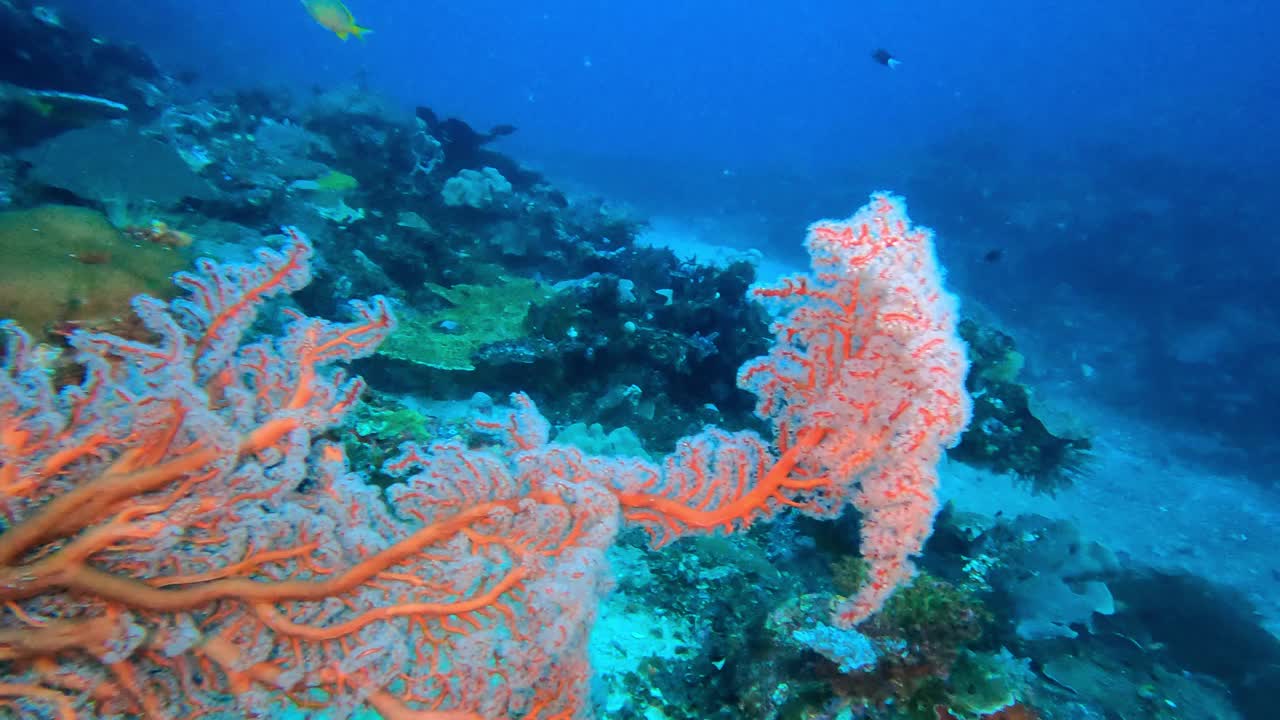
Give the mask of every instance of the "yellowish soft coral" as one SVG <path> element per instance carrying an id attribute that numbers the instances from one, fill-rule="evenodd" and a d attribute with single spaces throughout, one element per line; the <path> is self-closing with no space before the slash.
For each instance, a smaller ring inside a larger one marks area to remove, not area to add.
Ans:
<path id="1" fill-rule="evenodd" d="M 177 249 L 153 242 L 135 242 L 116 229 L 101 213 L 84 207 L 46 205 L 35 209 L 0 212 L 0 303 L 5 315 L 17 321 L 28 332 L 38 336 L 67 324 L 86 325 L 98 328 L 114 327 L 131 317 L 130 302 L 135 295 L 145 293 L 164 298 L 172 294 L 171 274 L 187 265 L 189 259 Z"/>

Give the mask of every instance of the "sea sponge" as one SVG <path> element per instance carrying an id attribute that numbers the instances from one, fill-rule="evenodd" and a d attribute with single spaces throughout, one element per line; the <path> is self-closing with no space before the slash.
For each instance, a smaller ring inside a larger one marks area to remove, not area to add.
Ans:
<path id="1" fill-rule="evenodd" d="M 452 207 L 464 206 L 479 209 L 487 209 L 495 203 L 512 194 L 513 186 L 499 171 L 491 167 L 486 167 L 480 171 L 465 169 L 446 181 L 441 192 L 445 205 Z"/>
<path id="2" fill-rule="evenodd" d="M 80 207 L 49 205 L 32 209 L 0 212 L 0 317 L 12 318 L 32 335 L 43 335 L 71 324 L 103 329 L 116 327 L 131 316 L 130 300 L 141 292 L 163 297 L 172 292 L 171 274 L 187 265 L 187 257 L 174 248 L 151 243 L 134 243 L 109 223 L 100 212 Z"/>

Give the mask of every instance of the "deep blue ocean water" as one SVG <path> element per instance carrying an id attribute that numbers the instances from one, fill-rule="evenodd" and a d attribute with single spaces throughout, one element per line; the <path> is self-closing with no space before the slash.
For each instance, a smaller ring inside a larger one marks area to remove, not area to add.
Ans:
<path id="1" fill-rule="evenodd" d="M 1133 150 L 1175 154 L 1186 161 L 1266 166 L 1280 146 L 1270 124 L 1280 97 L 1280 60 L 1274 50 L 1280 9 L 1267 2 L 1018 2 L 753 2 L 431 2 L 376 0 L 349 3 L 357 21 L 375 30 L 367 42 L 340 42 L 312 22 L 295 0 L 201 2 L 157 0 L 120 4 L 65 0 L 58 2 L 107 36 L 138 42 L 165 67 L 198 70 L 210 84 L 329 86 L 365 72 L 372 85 L 408 103 L 426 102 L 477 123 L 511 122 L 522 128 L 513 148 L 563 168 L 591 167 L 595 177 L 625 179 L 636 164 L 686 176 L 721 166 L 746 174 L 779 172 L 816 178 L 881 156 L 899 157 L 966 128 L 1014 133 L 1027 150 L 1104 140 L 1129 144 Z M 904 61 L 892 74 L 867 58 L 881 46 Z"/>

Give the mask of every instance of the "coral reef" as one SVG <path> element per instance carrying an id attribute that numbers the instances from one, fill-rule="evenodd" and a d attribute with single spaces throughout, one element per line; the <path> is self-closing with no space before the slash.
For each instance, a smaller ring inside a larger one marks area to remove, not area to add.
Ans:
<path id="1" fill-rule="evenodd" d="M 182 717 L 232 706 L 232 714 L 378 711 L 494 717 L 857 718 L 865 720 L 1092 719 L 1096 708 L 1135 717 L 1270 718 L 1277 652 L 1247 601 L 1189 578 L 1128 567 L 1069 524 L 1040 517 L 968 517 L 943 509 L 933 538 L 932 464 L 965 415 L 949 300 L 932 296 L 927 234 L 910 231 L 896 198 L 881 197 L 856 218 L 811 229 L 816 273 L 763 288 L 750 255 L 708 264 L 636 242 L 645 220 L 615 203 L 562 190 L 500 149 L 511 125 L 482 131 L 421 106 L 410 113 L 356 83 L 305 93 L 249 88 L 193 98 L 137 51 L 102 40 L 29 0 L 0 2 L 6 61 L 0 66 L 0 206 L 0 236 L 0 312 L 23 326 L 3 354 L 0 486 L 6 491 L 0 551 L 22 545 L 21 527 L 58 499 L 217 449 L 203 472 L 129 499 L 169 506 L 87 500 L 106 519 L 75 515 L 0 564 L 7 577 L 62 561 L 72 576 L 0 604 L 0 674 L 29 690 L 0 689 L 0 712 L 49 713 L 68 697 L 86 716 L 147 714 L 167 703 Z M 1089 466 L 1091 438 L 1054 422 L 1031 341 L 1024 358 L 1009 331 L 966 319 L 955 328 L 967 345 L 973 420 L 950 457 L 1017 478 L 1036 493 L 1061 492 Z M 983 195 L 988 179 L 950 171 L 931 207 L 964 196 L 960 224 L 1017 234 L 1033 258 L 1064 238 L 1062 210 L 1026 202 L 1012 220 Z M 323 599 L 278 595 L 261 604 L 226 597 L 169 610 L 136 606 L 79 584 L 89 568 L 142 584 L 139 593 L 227 587 L 222 581 L 311 582 Z M 229 267 L 272 266 L 303 251 L 255 256 L 252 249 L 285 220 L 312 236 L 311 285 L 294 277 L 239 304 L 213 288 Z M 1168 312 L 1132 364 L 1152 369 L 1252 356 L 1225 340 L 1218 318 L 1185 321 Z M 1132 217 L 1128 197 L 1077 221 L 1084 228 L 1121 234 L 1150 221 L 1172 233 L 1169 217 Z M 182 278 L 190 295 L 169 305 L 143 300 L 141 323 L 128 303 L 139 292 L 166 298 L 190 251 L 219 259 Z M 844 285 L 822 269 L 862 263 L 906 281 L 901 287 Z M 391 552 L 397 561 L 339 593 L 328 578 L 332 566 L 356 567 Z M 322 322 L 348 296 L 385 296 L 352 326 Z M 281 318 L 250 321 L 243 311 L 277 290 Z M 360 404 L 336 360 L 372 383 Z M 260 428 L 293 419 L 307 427 L 264 438 Z M 1145 249 L 1122 258 L 1130 268 L 1163 262 Z M 69 627 L 61 652 L 31 644 Z M 1253 402 L 1225 396 L 1216 417 Z M 399 326 L 374 354 L 394 306 Z M 291 363 L 316 343 L 335 352 Z M 605 603 L 588 659 L 587 632 Z M 1167 405 L 1185 412 L 1185 393 L 1171 393 Z M 1227 382 L 1202 372 L 1197 387 Z M 491 400 L 519 390 L 512 407 Z M 778 512 L 794 505 L 820 519 Z"/>
<path id="2" fill-rule="evenodd" d="M 344 325 L 288 312 L 280 331 L 250 339 L 256 313 L 272 298 L 299 290 L 310 278 L 311 244 L 292 227 L 283 253 L 261 248 L 253 265 L 220 264 L 206 259 L 174 279 L 187 295 L 169 304 L 141 295 L 134 305 L 155 343 L 78 330 L 69 340 L 85 370 L 79 383 L 61 392 L 25 333 L 13 326 L 0 377 L 0 474 L 6 530 L 0 537 L 0 596 L 10 629 L 0 631 L 0 659 L 11 679 L 0 690 L 23 707 L 52 707 L 65 716 L 88 704 L 113 714 L 188 715 L 209 712 L 272 713 L 289 702 L 347 712 L 362 704 L 389 718 L 444 712 L 458 718 L 589 716 L 587 639 L 599 598 L 610 586 L 604 557 L 623 521 L 643 528 L 657 546 L 687 535 L 743 528 L 788 506 L 825 516 L 849 501 L 857 474 L 836 475 L 838 467 L 864 463 L 897 479 L 896 491 L 912 491 L 965 419 L 956 359 L 961 351 L 941 293 L 928 233 L 909 230 L 894 198 L 881 195 L 848 224 L 816 224 L 809 240 L 817 273 L 755 291 L 790 306 L 778 325 L 779 348 L 743 366 L 740 381 L 760 394 L 760 414 L 787 428 L 776 451 L 756 435 L 708 428 L 659 462 L 585 455 L 574 447 L 549 444 L 549 425 L 526 395 L 513 395 L 510 410 L 481 406 L 472 441 L 406 442 L 382 470 L 399 481 L 381 493 L 349 468 L 341 446 L 318 438 L 344 421 L 363 383 L 327 366 L 369 354 L 395 327 L 386 298 L 351 303 L 355 321 Z M 836 609 L 835 620 L 846 626 L 874 612 L 898 581 L 912 547 L 868 555 L 873 574 L 856 604 Z M 884 354 L 865 363 L 865 377 L 840 371 L 862 355 L 847 344 L 800 358 L 794 337 L 838 339 L 848 324 L 857 324 Z M 792 386 L 793 361 L 825 379 L 821 389 Z M 891 517 L 870 517 L 876 532 L 894 532 Z M 776 402 L 784 391 L 809 400 L 809 407 Z M 890 292 L 907 284 L 920 296 Z M 818 397 L 848 398 L 844 408 Z"/>

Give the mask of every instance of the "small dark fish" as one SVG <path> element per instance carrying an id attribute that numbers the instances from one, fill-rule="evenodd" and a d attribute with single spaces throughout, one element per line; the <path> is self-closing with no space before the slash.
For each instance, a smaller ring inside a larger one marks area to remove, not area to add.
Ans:
<path id="1" fill-rule="evenodd" d="M 871 54 L 871 58 L 878 63 L 893 69 L 900 65 L 901 61 L 896 58 L 888 51 L 880 47 Z"/>
<path id="2" fill-rule="evenodd" d="M 1004 250 L 1001 248 L 995 248 L 989 250 L 982 256 L 984 261 L 988 263 L 995 263 L 1000 261 L 1004 255 Z"/>
<path id="3" fill-rule="evenodd" d="M 104 251 L 89 251 L 76 254 L 71 254 L 72 258 L 85 265 L 99 265 L 111 263 L 111 253 Z"/>
<path id="4" fill-rule="evenodd" d="M 189 69 L 185 69 L 177 72 L 175 79 L 181 84 L 190 86 L 196 84 L 201 78 L 200 74 L 197 71 Z"/>
<path id="5" fill-rule="evenodd" d="M 495 138 L 514 134 L 518 130 L 515 126 L 508 124 L 500 124 L 492 127 L 488 134 L 489 138 Z"/>

